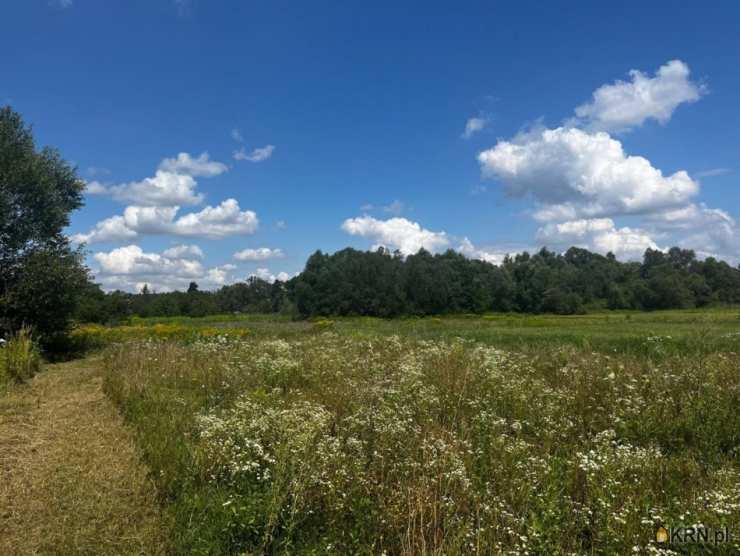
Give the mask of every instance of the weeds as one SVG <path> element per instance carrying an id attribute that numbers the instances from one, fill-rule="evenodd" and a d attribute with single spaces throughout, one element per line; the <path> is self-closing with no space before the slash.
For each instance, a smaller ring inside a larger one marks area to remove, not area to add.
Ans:
<path id="1" fill-rule="evenodd" d="M 334 332 L 312 333 L 292 339 L 209 337 L 185 343 L 146 341 L 107 350 L 105 388 L 134 426 L 172 523 L 173 552 L 183 554 L 287 553 L 296 554 L 353 554 L 630 553 L 656 550 L 652 542 L 657 525 L 703 524 L 736 528 L 740 522 L 740 416 L 740 364 L 734 352 L 683 356 L 670 351 L 659 358 L 605 354 L 573 347 L 541 347 L 520 355 L 464 339 L 422 340 L 391 336 L 360 338 Z"/>
<path id="2" fill-rule="evenodd" d="M 23 327 L 0 346 L 0 371 L 5 376 L 5 380 L 19 383 L 31 378 L 40 370 L 41 364 L 41 357 L 33 340 L 30 328 Z"/>

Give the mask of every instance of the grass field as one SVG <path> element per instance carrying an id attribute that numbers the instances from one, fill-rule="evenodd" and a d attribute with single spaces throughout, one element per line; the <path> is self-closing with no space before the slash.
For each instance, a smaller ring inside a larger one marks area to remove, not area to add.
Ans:
<path id="1" fill-rule="evenodd" d="M 715 548 L 714 554 L 740 551 L 740 310 L 729 310 L 599 314 L 569 317 L 500 315 L 388 320 L 365 318 L 329 319 L 307 322 L 248 316 L 199 319 L 138 319 L 127 333 L 112 331 L 104 353 L 104 388 L 129 423 L 157 487 L 169 536 L 171 554 L 552 554 L 701 553 L 702 548 L 655 545 L 656 527 L 701 525 L 735 531 L 733 544 Z"/>

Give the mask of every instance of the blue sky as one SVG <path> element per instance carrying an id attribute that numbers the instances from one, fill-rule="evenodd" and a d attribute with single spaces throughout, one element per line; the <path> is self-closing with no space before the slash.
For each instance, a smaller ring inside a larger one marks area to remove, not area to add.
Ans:
<path id="1" fill-rule="evenodd" d="M 104 287 L 134 290 L 146 282 L 161 290 L 182 287 L 192 279 L 209 288 L 257 274 L 283 278 L 301 270 L 307 256 L 318 248 L 330 252 L 349 245 L 364 249 L 381 244 L 404 251 L 457 249 L 469 256 L 497 262 L 504 254 L 546 245 L 559 251 L 575 244 L 630 259 L 650 247 L 684 246 L 737 263 L 740 153 L 740 7 L 733 1 L 701 6 L 674 2 L 594 3 L 290 2 L 133 0 L 125 2 L 82 0 L 10 0 L 3 5 L 4 28 L 0 40 L 0 104 L 11 104 L 32 125 L 39 145 L 55 145 L 89 183 L 85 207 L 73 215 L 69 235 L 87 244 L 89 264 Z"/>

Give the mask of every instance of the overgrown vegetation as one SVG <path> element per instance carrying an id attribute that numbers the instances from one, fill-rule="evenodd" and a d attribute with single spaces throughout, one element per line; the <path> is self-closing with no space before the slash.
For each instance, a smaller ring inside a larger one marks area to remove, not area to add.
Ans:
<path id="1" fill-rule="evenodd" d="M 39 371 L 41 366 L 41 357 L 33 341 L 30 329 L 24 326 L 7 340 L 0 345 L 0 382 L 14 382 L 19 383 L 29 379 Z"/>
<path id="2" fill-rule="evenodd" d="M 736 312 L 708 322 L 704 330 L 681 328 L 685 314 L 676 312 L 651 325 L 659 332 L 641 336 L 641 326 L 627 338 L 627 325 L 617 327 L 634 346 L 630 355 L 604 345 L 600 351 L 546 340 L 562 333 L 553 323 L 578 322 L 579 316 L 531 323 L 529 341 L 517 351 L 463 338 L 477 329 L 496 328 L 495 320 L 477 319 L 366 320 L 354 319 L 315 322 L 309 329 L 297 329 L 288 321 L 282 339 L 258 332 L 242 339 L 214 336 L 189 342 L 149 340 L 111 346 L 105 355 L 105 389 L 132 425 L 155 479 L 169 519 L 174 554 L 292 553 L 303 554 L 635 553 L 657 550 L 652 543 L 657 525 L 695 524 L 735 528 L 740 521 L 740 389 L 740 362 L 735 343 L 722 343 L 739 332 Z"/>

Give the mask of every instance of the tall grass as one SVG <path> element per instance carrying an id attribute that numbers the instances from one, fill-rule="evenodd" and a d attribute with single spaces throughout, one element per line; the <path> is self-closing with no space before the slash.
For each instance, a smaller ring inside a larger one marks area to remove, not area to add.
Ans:
<path id="1" fill-rule="evenodd" d="M 28 327 L 23 327 L 13 335 L 0 348 L 0 374 L 4 375 L 6 381 L 22 382 L 29 379 L 39 371 L 41 366 L 41 357 L 37 348 L 33 340 L 31 331 Z"/>
<path id="2" fill-rule="evenodd" d="M 736 529 L 740 521 L 740 358 L 733 352 L 662 353 L 660 357 L 605 354 L 582 348 L 543 345 L 518 354 L 462 339 L 422 340 L 393 336 L 360 337 L 332 332 L 321 332 L 291 339 L 213 337 L 185 344 L 169 341 L 113 346 L 105 356 L 105 389 L 133 425 L 169 516 L 174 554 L 492 554 L 641 553 L 656 549 L 653 542 L 656 526 L 701 524 Z"/>

